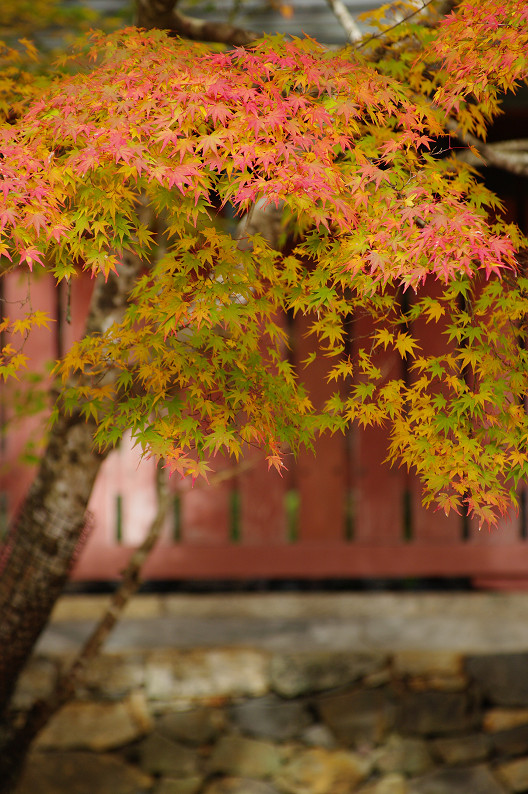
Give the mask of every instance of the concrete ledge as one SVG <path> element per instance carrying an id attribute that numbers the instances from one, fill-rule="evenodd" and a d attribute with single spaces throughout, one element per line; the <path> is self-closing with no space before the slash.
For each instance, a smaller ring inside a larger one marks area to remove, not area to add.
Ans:
<path id="1" fill-rule="evenodd" d="M 385 593 L 285 593 L 258 594 L 234 593 L 214 595 L 141 595 L 133 599 L 107 644 L 109 650 L 167 647 L 179 648 L 249 646 L 274 651 L 296 648 L 300 650 L 368 651 L 437 650 L 479 653 L 528 650 L 528 593 L 403 594 Z M 50 624 L 40 641 L 39 651 L 72 651 L 88 633 L 108 602 L 108 596 L 86 596 L 70 595 L 62 598 L 57 605 Z"/>

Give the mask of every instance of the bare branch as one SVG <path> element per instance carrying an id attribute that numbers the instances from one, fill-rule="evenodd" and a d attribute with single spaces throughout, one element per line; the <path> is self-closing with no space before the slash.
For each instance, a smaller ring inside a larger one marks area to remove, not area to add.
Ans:
<path id="1" fill-rule="evenodd" d="M 258 199 L 251 207 L 249 212 L 240 222 L 236 233 L 236 237 L 239 241 L 238 246 L 241 250 L 247 250 L 252 247 L 250 236 L 256 234 L 260 234 L 270 245 L 274 250 L 279 250 L 279 242 L 280 236 L 283 230 L 282 225 L 282 219 L 284 208 L 282 201 L 277 207 L 275 204 L 266 202 L 264 199 Z"/>
<path id="2" fill-rule="evenodd" d="M 203 41 L 223 43 L 235 46 L 247 46 L 260 38 L 260 34 L 233 25 L 225 22 L 207 21 L 187 16 L 175 10 L 173 14 L 175 32 L 190 39 Z"/>
<path id="3" fill-rule="evenodd" d="M 446 126 L 461 142 L 476 149 L 483 159 L 483 165 L 493 166 L 521 176 L 528 176 L 528 139 L 518 139 L 487 144 L 483 142 L 470 133 L 464 132 L 454 120 L 448 119 Z"/>
<path id="4" fill-rule="evenodd" d="M 177 10 L 175 0 L 139 0 L 137 10 L 137 26 L 148 29 L 157 28 L 193 40 L 222 43 L 234 46 L 247 46 L 260 38 L 260 34 L 225 22 L 215 21 L 208 21 L 188 16 Z"/>
<path id="5" fill-rule="evenodd" d="M 357 24 L 346 7 L 342 0 L 326 0 L 329 6 L 340 23 L 344 30 L 350 43 L 355 43 L 360 41 L 363 36 Z"/>

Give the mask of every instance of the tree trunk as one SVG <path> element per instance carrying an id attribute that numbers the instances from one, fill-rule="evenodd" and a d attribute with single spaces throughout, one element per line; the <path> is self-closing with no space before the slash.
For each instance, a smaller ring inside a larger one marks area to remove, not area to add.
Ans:
<path id="1" fill-rule="evenodd" d="M 37 641 L 66 582 L 77 553 L 89 528 L 86 511 L 93 484 L 105 456 L 93 446 L 95 424 L 82 416 L 80 410 L 65 414 L 59 395 L 59 417 L 50 432 L 48 444 L 35 479 L 14 525 L 0 561 L 0 775 L 0 794 L 6 794 L 13 789 L 30 742 L 21 728 L 10 703 L 20 673 L 28 660 Z M 106 282 L 100 278 L 96 284 L 86 327 L 86 334 L 102 334 L 111 324 L 120 320 L 126 307 L 128 295 L 143 265 L 137 257 L 125 256 L 118 275 L 111 274 Z M 108 377 L 114 377 L 109 368 Z"/>

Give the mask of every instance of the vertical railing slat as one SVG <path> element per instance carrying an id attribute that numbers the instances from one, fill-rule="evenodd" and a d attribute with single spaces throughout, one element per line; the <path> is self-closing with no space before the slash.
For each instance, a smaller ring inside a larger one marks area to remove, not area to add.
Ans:
<path id="1" fill-rule="evenodd" d="M 21 421 L 15 419 L 11 408 L 8 404 L 5 408 L 7 431 L 4 446 L 4 453 L 9 464 L 1 473 L 2 481 L 0 489 L 7 494 L 8 512 L 11 519 L 15 515 L 33 479 L 35 468 L 20 460 L 28 441 L 44 438 L 43 416 L 29 416 Z M 51 277 L 16 271 L 4 277 L 4 293 L 5 305 L 4 314 L 12 320 L 23 319 L 31 309 L 44 311 L 55 320 L 56 306 L 54 284 Z M 49 329 L 43 328 L 33 329 L 22 347 L 23 337 L 16 333 L 10 341 L 16 349 L 20 348 L 29 361 L 28 371 L 35 369 L 44 379 L 40 387 L 46 388 L 46 364 L 56 359 L 56 343 L 52 323 Z M 31 389 L 21 380 L 20 385 L 10 381 L 9 389 Z"/>
<path id="2" fill-rule="evenodd" d="M 176 480 L 178 475 L 174 475 L 173 487 L 181 497 L 181 543 L 191 545 L 225 545 L 231 543 L 234 525 L 233 498 L 236 494 L 234 478 L 230 477 L 219 482 L 215 485 L 209 485 L 203 480 L 197 480 L 193 484 L 189 478 L 182 480 Z M 216 455 L 212 462 L 213 476 L 214 472 L 219 473 L 229 471 L 233 466 L 233 462 L 226 459 L 221 455 Z"/>
<path id="3" fill-rule="evenodd" d="M 452 542 L 458 542 L 463 540 L 463 517 L 452 510 L 447 516 L 444 511 L 436 509 L 432 506 L 426 509 L 422 503 L 422 488 L 418 477 L 411 473 L 409 477 L 412 510 L 413 532 L 415 542 L 423 545 Z M 446 317 L 428 323 L 424 318 L 420 317 L 412 323 L 411 332 L 418 342 L 420 347 L 419 354 L 426 356 L 442 356 L 455 346 L 450 345 L 445 333 L 448 323 Z M 410 300 L 418 300 L 425 296 L 430 297 L 435 300 L 440 298 L 443 292 L 443 286 L 440 282 L 430 278 L 420 290 L 415 298 L 411 297 Z M 408 376 L 411 382 L 418 376 L 411 370 Z M 443 389 L 444 396 L 448 398 L 448 392 Z"/>
<path id="4" fill-rule="evenodd" d="M 245 544 L 284 544 L 287 540 L 286 507 L 286 497 L 290 472 L 280 474 L 275 470 L 270 470 L 263 454 L 249 449 L 243 460 L 249 465 L 237 477 L 238 492 L 240 496 L 240 520 L 241 542 Z"/>
<path id="5" fill-rule="evenodd" d="M 351 456 L 351 486 L 353 490 L 353 537 L 355 542 L 393 545 L 402 543 L 405 539 L 405 528 L 407 476 L 403 469 L 389 466 L 386 462 L 389 444 L 389 428 L 384 426 L 369 426 L 362 428 L 356 424 L 352 433 Z M 402 363 L 398 354 L 389 348 L 385 351 L 380 346 L 373 356 L 373 361 L 383 374 L 385 380 L 403 377 Z M 370 351 L 371 339 L 374 328 L 372 318 L 363 315 L 355 317 L 353 325 L 352 351 L 355 358 L 361 346 Z"/>
<path id="6" fill-rule="evenodd" d="M 267 453 L 254 447 L 247 446 L 237 479 L 237 490 L 239 501 L 240 541 L 244 544 L 279 545 L 287 543 L 287 531 L 286 500 L 291 481 L 291 467 L 293 462 L 289 458 L 288 451 L 284 450 L 287 469 L 280 474 L 275 468 L 270 468 L 265 458 Z M 286 316 L 282 314 L 277 314 L 272 318 L 274 324 L 287 333 L 289 327 Z M 260 345 L 262 354 L 269 367 L 273 366 L 266 348 L 266 336 L 263 328 Z M 286 344 L 283 344 L 282 355 L 287 356 Z"/>
<path id="7" fill-rule="evenodd" d="M 315 456 L 310 450 L 300 450 L 295 471 L 296 483 L 299 495 L 299 542 L 327 541 L 342 541 L 345 537 L 346 507 L 347 490 L 346 485 L 347 466 L 346 441 L 341 434 L 332 435 L 326 434 L 315 440 Z M 328 359 L 320 355 L 307 367 L 303 368 L 302 361 L 318 348 L 315 337 L 307 334 L 314 317 L 298 317 L 295 323 L 295 356 L 300 378 L 307 388 L 311 399 L 316 408 L 321 408 L 336 388 L 335 382 L 327 384 L 327 375 L 335 359 Z"/>

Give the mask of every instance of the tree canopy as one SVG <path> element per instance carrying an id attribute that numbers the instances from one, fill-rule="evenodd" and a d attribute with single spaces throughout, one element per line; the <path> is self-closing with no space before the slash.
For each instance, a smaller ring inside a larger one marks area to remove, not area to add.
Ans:
<path id="1" fill-rule="evenodd" d="M 442 3 L 396 2 L 370 15 L 371 33 L 337 51 L 308 38 L 249 35 L 243 45 L 193 43 L 156 29 L 131 28 L 111 33 L 93 32 L 43 74 L 27 68 L 27 57 L 39 58 L 29 41 L 1 51 L 5 78 L 0 88 L 0 271 L 4 276 L 15 268 L 52 273 L 57 282 L 74 279 L 84 271 L 107 278 L 131 255 L 141 259 L 142 267 L 122 317 L 76 343 L 55 366 L 62 385 L 55 413 L 79 407 L 96 424 L 95 441 L 102 448 L 115 444 L 128 429 L 147 454 L 163 457 L 172 471 L 191 476 L 204 475 L 218 451 L 239 457 L 247 443 L 266 449 L 270 465 L 282 468 L 284 450 L 310 443 L 318 432 L 345 432 L 352 422 L 390 426 L 389 460 L 416 470 L 423 483 L 425 501 L 491 522 L 515 500 L 515 485 L 528 474 L 527 351 L 528 284 L 521 231 L 502 219 L 499 201 L 484 185 L 477 171 L 457 155 L 462 147 L 478 153 L 506 92 L 515 91 L 528 74 L 528 6 L 521 0 L 461 1 L 447 14 Z M 288 358 L 283 313 L 308 315 L 322 355 L 329 357 L 335 392 L 317 411 Z M 41 311 L 29 309 L 24 320 L 3 317 L 0 376 L 17 378 L 28 363 L 17 340 L 50 321 Z M 418 320 L 437 325 L 446 345 L 440 356 L 424 353 L 414 329 Z M 345 323 L 363 315 L 372 319 L 372 330 L 351 356 L 345 345 Z M 378 364 L 378 350 L 393 349 L 405 360 L 408 377 L 390 377 Z M 256 215 L 278 208 L 282 225 L 276 241 L 259 232 Z M 242 221 L 234 235 L 232 214 Z"/>

